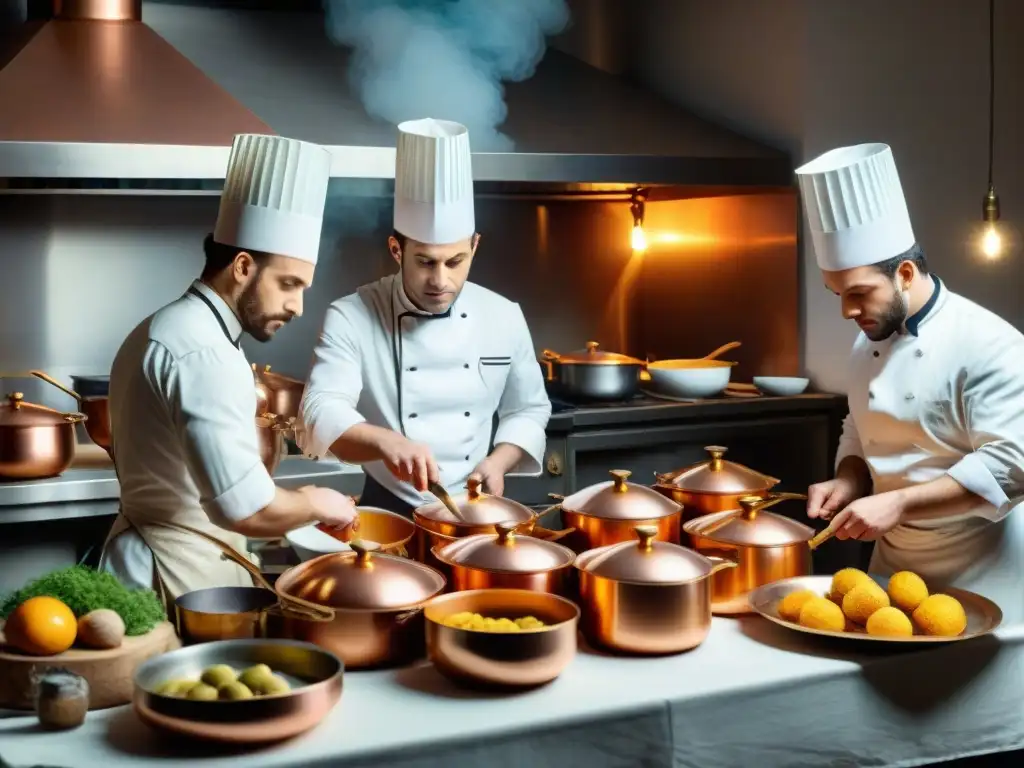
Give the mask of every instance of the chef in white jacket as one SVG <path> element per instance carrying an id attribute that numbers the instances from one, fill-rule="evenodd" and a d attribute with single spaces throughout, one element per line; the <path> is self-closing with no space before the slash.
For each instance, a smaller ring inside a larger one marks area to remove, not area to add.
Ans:
<path id="1" fill-rule="evenodd" d="M 467 280 L 479 241 L 475 221 L 469 135 L 464 125 L 426 118 L 398 125 L 393 234 L 387 245 L 399 267 L 398 273 L 365 286 L 329 306 L 302 404 L 298 443 L 306 453 L 318 457 L 330 452 L 343 461 L 362 464 L 367 478 L 359 503 L 405 513 L 434 498 L 423 493 L 429 481 L 439 481 L 452 492 L 462 489 L 470 477 L 477 477 L 486 492 L 502 494 L 507 472 L 540 473 L 545 445 L 545 431 L 551 410 L 528 327 L 519 305 Z M 493 450 L 489 451 L 494 413 L 499 417 Z"/>
<path id="2" fill-rule="evenodd" d="M 264 342 L 302 310 L 302 292 L 312 284 L 332 156 L 322 147 L 277 136 L 239 135 L 233 142 L 215 230 L 205 241 L 206 265 L 202 274 L 180 298 L 151 315 L 132 331 L 116 354 L 110 377 L 110 407 L 113 456 L 120 485 L 120 512 L 105 543 L 100 565 L 130 587 L 157 588 L 167 602 L 188 591 L 215 586 L 252 586 L 251 577 L 206 539 L 165 525 L 182 524 L 217 538 L 245 555 L 248 537 L 270 537 L 317 520 L 340 527 L 353 521 L 353 500 L 330 489 L 309 487 L 296 491 L 277 488 L 260 459 L 255 422 L 257 404 L 253 374 L 239 343 L 243 331 Z"/>
<path id="3" fill-rule="evenodd" d="M 998 602 L 1008 621 L 1024 618 L 1024 511 L 1020 508 L 1024 495 L 1024 335 L 998 316 L 952 291 L 930 271 L 922 248 L 917 244 L 891 149 L 882 143 L 833 149 L 797 170 L 813 244 L 826 287 L 840 297 L 843 315 L 861 327 L 852 352 L 848 386 L 849 409 L 836 458 L 836 478 L 809 488 L 808 515 L 829 518 L 839 525 L 838 537 L 875 541 L 870 570 L 884 576 L 903 569 L 915 571 L 935 588 L 950 584 L 978 592 Z"/>

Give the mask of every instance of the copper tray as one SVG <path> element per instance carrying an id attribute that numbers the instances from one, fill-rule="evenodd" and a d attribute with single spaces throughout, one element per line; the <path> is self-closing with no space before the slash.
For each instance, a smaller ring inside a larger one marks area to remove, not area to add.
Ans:
<path id="1" fill-rule="evenodd" d="M 861 630 L 837 632 L 807 628 L 781 618 L 777 611 L 778 602 L 788 594 L 799 590 L 808 589 L 822 596 L 827 594 L 831 586 L 832 577 L 825 575 L 789 578 L 759 587 L 750 593 L 749 600 L 754 611 L 774 623 L 802 633 L 838 638 L 860 642 L 865 641 L 910 644 L 943 643 L 968 640 L 988 634 L 1000 626 L 1003 616 L 1001 609 L 992 601 L 976 593 L 954 588 L 946 588 L 941 592 L 957 599 L 963 605 L 967 618 L 967 626 L 963 634 L 955 637 L 940 637 L 924 635 L 897 638 L 872 636 Z M 873 579 L 883 588 L 887 588 L 888 578 L 872 575 Z"/>

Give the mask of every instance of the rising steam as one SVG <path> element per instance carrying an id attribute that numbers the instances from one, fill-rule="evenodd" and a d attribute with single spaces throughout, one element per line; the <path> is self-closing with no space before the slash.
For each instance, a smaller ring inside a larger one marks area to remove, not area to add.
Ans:
<path id="1" fill-rule="evenodd" d="M 404 120 L 432 117 L 453 120 L 468 126 L 474 151 L 511 151 L 513 141 L 498 130 L 506 116 L 503 82 L 525 80 L 533 74 L 545 51 L 546 37 L 561 32 L 570 21 L 566 0 L 324 0 L 328 33 L 334 42 L 353 48 L 353 61 L 349 71 L 350 82 L 369 114 L 396 124 Z"/>

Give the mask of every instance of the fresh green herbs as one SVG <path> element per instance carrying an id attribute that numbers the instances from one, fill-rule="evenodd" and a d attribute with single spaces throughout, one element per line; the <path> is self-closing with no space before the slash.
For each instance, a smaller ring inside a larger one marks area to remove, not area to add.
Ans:
<path id="1" fill-rule="evenodd" d="M 46 596 L 57 598 L 66 604 L 76 616 L 80 617 L 94 610 L 104 608 L 115 611 L 125 623 L 126 635 L 133 636 L 146 634 L 167 617 L 162 603 L 153 590 L 130 590 L 120 583 L 112 574 L 97 571 L 86 566 L 77 565 L 49 573 L 29 583 L 21 589 L 0 599 L 0 618 L 5 618 L 20 604 L 31 597 Z"/>

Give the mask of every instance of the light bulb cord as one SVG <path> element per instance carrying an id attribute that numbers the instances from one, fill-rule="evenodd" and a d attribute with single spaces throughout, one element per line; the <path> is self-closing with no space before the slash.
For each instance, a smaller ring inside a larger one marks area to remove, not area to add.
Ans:
<path id="1" fill-rule="evenodd" d="M 989 189 L 993 188 L 994 147 L 995 87 L 995 31 L 994 18 L 995 0 L 989 0 L 989 125 L 988 148 L 988 177 Z"/>

